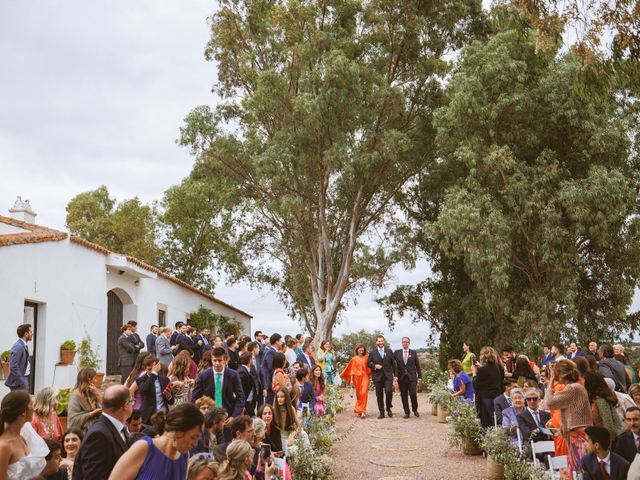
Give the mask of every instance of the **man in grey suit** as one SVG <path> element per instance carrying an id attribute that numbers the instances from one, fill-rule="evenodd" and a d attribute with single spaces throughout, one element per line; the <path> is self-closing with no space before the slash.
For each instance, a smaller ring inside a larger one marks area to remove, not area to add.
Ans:
<path id="1" fill-rule="evenodd" d="M 124 324 L 121 329 L 122 334 L 118 340 L 118 365 L 121 375 L 121 381 L 124 383 L 127 379 L 135 362 L 137 355 L 137 351 L 135 346 L 130 337 L 132 333 L 132 327 L 128 324 Z"/>
<path id="2" fill-rule="evenodd" d="M 169 327 L 165 327 L 160 330 L 160 334 L 157 336 L 155 347 L 156 355 L 160 363 L 168 367 L 174 357 L 173 352 L 178 348 L 178 344 L 171 345 L 171 341 L 172 329 Z"/>
<path id="3" fill-rule="evenodd" d="M 17 327 L 17 334 L 19 338 L 10 350 L 9 367 L 9 373 L 5 382 L 5 385 L 12 390 L 25 390 L 29 391 L 29 377 L 31 367 L 29 361 L 29 353 L 27 343 L 32 339 L 33 333 L 32 328 L 30 324 L 24 324 Z"/>
<path id="4" fill-rule="evenodd" d="M 627 389 L 631 383 L 626 373 L 624 366 L 621 362 L 614 358 L 614 354 L 613 347 L 608 344 L 604 344 L 599 347 L 600 362 L 599 363 L 599 372 L 606 378 L 611 378 L 615 383 L 615 390 L 618 392 L 627 393 Z"/>

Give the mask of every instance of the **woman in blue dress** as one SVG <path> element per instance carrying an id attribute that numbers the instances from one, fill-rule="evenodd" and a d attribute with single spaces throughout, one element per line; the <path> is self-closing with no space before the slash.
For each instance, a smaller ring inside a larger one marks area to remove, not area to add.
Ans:
<path id="1" fill-rule="evenodd" d="M 461 361 L 457 359 L 449 360 L 448 365 L 453 375 L 453 392 L 450 394 L 455 398 L 463 398 L 468 401 L 473 402 L 475 398 L 475 391 L 473 381 L 469 375 L 465 372 Z"/>
<path id="2" fill-rule="evenodd" d="M 317 354 L 318 361 L 323 368 L 323 375 L 325 380 L 327 384 L 333 384 L 336 371 L 333 360 L 333 351 L 329 340 L 323 341 L 319 350 Z"/>
<path id="3" fill-rule="evenodd" d="M 186 479 L 188 454 L 189 450 L 197 444 L 202 432 L 204 418 L 200 410 L 194 405 L 190 403 L 184 403 L 174 408 L 167 414 L 165 422 L 165 432 L 159 437 L 152 439 L 146 436 L 135 442 L 126 453 L 122 455 L 116 464 L 109 478 L 115 480 L 182 480 Z"/>

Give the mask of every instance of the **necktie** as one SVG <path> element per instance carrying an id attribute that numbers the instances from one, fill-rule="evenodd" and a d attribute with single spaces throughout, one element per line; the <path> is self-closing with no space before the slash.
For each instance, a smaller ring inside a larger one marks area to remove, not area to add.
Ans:
<path id="1" fill-rule="evenodd" d="M 509 397 L 507 397 L 507 402 L 510 408 L 511 406 L 512 408 L 513 404 L 512 399 Z"/>
<path id="2" fill-rule="evenodd" d="M 403 356 L 405 365 L 407 364 L 408 358 L 408 351 L 406 350 L 404 350 Z"/>
<path id="3" fill-rule="evenodd" d="M 640 453 L 640 435 L 638 436 L 637 437 L 636 443 L 637 445 L 637 452 Z"/>
<path id="4" fill-rule="evenodd" d="M 606 470 L 605 465 L 606 465 L 604 461 L 601 460 L 599 464 L 600 466 L 600 472 L 602 476 L 603 480 L 610 480 L 610 477 Z"/>
<path id="5" fill-rule="evenodd" d="M 222 373 L 220 372 L 216 372 L 215 375 L 215 395 L 216 407 L 221 408 L 222 408 Z"/>
<path id="6" fill-rule="evenodd" d="M 122 428 L 121 432 L 124 439 L 125 444 L 128 446 L 129 444 L 129 437 L 127 428 L 126 426 Z"/>
<path id="7" fill-rule="evenodd" d="M 539 412 L 537 410 L 533 412 L 533 416 L 536 423 L 537 427 L 541 427 L 540 426 Z"/>
<path id="8" fill-rule="evenodd" d="M 28 356 L 29 354 L 29 352 L 28 345 L 25 344 L 25 349 L 27 353 Z"/>

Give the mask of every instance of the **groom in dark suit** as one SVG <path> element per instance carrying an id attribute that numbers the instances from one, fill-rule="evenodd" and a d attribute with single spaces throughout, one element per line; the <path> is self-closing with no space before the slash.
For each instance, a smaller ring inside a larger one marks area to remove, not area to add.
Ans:
<path id="1" fill-rule="evenodd" d="M 402 348 L 395 351 L 394 355 L 398 373 L 397 380 L 399 385 L 403 408 L 405 413 L 404 418 L 410 418 L 409 401 L 409 395 L 411 399 L 411 408 L 415 416 L 419 418 L 417 399 L 417 384 L 421 381 L 422 373 L 420 367 L 418 356 L 416 351 L 409 348 L 410 344 L 410 337 L 402 337 Z"/>
<path id="2" fill-rule="evenodd" d="M 6 379 L 5 384 L 11 390 L 24 390 L 29 391 L 29 382 L 30 368 L 28 347 L 27 343 L 32 339 L 33 333 L 32 328 L 30 324 L 23 324 L 17 327 L 17 333 L 18 339 L 12 347 L 10 351 L 9 364 L 9 372 Z"/>
<path id="3" fill-rule="evenodd" d="M 228 412 L 228 417 L 225 423 L 224 433 L 226 441 L 231 441 L 231 435 L 228 426 L 234 418 L 242 414 L 245 404 L 245 398 L 240 376 L 236 371 L 226 367 L 227 359 L 227 353 L 225 349 L 221 347 L 215 347 L 212 351 L 212 362 L 213 366 L 202 372 L 198 375 L 192 395 L 192 403 L 204 395 L 206 395 L 215 400 L 216 406 L 224 408 Z"/>
<path id="4" fill-rule="evenodd" d="M 376 346 L 369 353 L 367 366 L 373 370 L 372 378 L 375 388 L 377 401 L 380 414 L 378 418 L 385 418 L 385 402 L 383 396 L 383 392 L 386 399 L 386 410 L 389 417 L 393 417 L 392 410 L 393 379 L 397 377 L 397 368 L 393 353 L 391 349 L 385 347 L 385 341 L 384 336 L 380 335 L 376 337 Z"/>
<path id="5" fill-rule="evenodd" d="M 85 436 L 74 462 L 73 480 L 107 480 L 117 461 L 128 448 L 128 433 L 125 420 L 131 416 L 133 409 L 130 399 L 129 389 L 121 385 L 112 385 L 105 390 L 102 403 L 103 412 L 98 419 L 90 428 Z"/>

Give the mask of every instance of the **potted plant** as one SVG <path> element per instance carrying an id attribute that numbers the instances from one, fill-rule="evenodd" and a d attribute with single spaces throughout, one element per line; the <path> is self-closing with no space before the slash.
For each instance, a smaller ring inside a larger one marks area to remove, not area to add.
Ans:
<path id="1" fill-rule="evenodd" d="M 451 418 L 450 422 L 453 427 L 449 436 L 449 442 L 452 447 L 460 447 L 465 455 L 480 455 L 482 452 L 479 445 L 483 440 L 484 432 L 477 415 L 475 405 L 462 399 L 456 399 L 452 404 Z"/>
<path id="2" fill-rule="evenodd" d="M 67 411 L 69 399 L 71 392 L 71 388 L 67 388 L 59 390 L 58 395 L 58 406 L 56 412 L 59 418 L 63 428 L 63 431 L 66 431 L 68 426 L 67 417 Z"/>
<path id="3" fill-rule="evenodd" d="M 92 368 L 98 370 L 100 363 L 98 351 L 94 351 L 91 344 L 91 339 L 88 335 L 82 341 L 78 349 L 79 361 L 79 368 Z M 94 383 L 97 388 L 101 388 L 105 374 L 104 372 L 97 372 Z"/>
<path id="4" fill-rule="evenodd" d="M 452 402 L 452 398 L 447 390 L 442 386 L 434 386 L 431 391 L 430 400 L 433 404 L 437 406 L 437 418 L 439 423 L 447 423 L 447 419 L 450 413 L 450 406 Z"/>
<path id="5" fill-rule="evenodd" d="M 487 479 L 492 480 L 502 480 L 504 477 L 504 465 L 508 463 L 510 459 L 515 453 L 515 449 L 510 443 L 503 428 L 501 427 L 491 427 L 486 430 L 484 440 L 484 448 L 487 454 Z"/>
<path id="6" fill-rule="evenodd" d="M 62 343 L 60 349 L 61 359 L 61 363 L 65 365 L 72 365 L 75 357 L 76 351 L 76 343 L 72 340 L 67 340 Z"/>
<path id="7" fill-rule="evenodd" d="M 11 351 L 7 350 L 1 353 L 0 355 L 0 359 L 2 363 L 3 378 L 5 379 L 8 377 L 9 369 L 9 364 L 10 352 Z"/>

